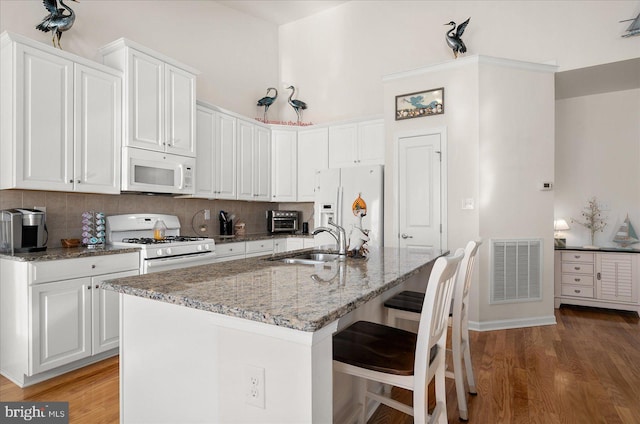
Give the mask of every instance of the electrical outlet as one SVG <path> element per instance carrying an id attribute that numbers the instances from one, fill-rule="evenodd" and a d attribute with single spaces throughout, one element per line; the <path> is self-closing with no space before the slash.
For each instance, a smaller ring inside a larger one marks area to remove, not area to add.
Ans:
<path id="1" fill-rule="evenodd" d="M 46 213 L 46 207 L 44 206 L 35 206 L 32 208 Z"/>
<path id="2" fill-rule="evenodd" d="M 265 407 L 265 368 L 248 365 L 245 368 L 244 377 L 246 388 L 246 403 L 253 406 L 264 409 Z"/>
<path id="3" fill-rule="evenodd" d="M 211 219 L 210 210 L 208 209 L 204 209 L 204 220 L 208 220 L 207 221 Z"/>

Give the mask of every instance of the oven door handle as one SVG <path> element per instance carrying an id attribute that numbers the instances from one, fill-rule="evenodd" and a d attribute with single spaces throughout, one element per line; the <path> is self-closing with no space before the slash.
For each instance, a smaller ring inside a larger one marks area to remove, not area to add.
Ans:
<path id="1" fill-rule="evenodd" d="M 215 257 L 216 257 L 215 252 L 203 252 L 205 253 L 189 255 L 182 257 L 171 257 L 156 259 L 147 259 L 146 264 L 147 268 L 153 268 L 157 266 L 167 265 L 168 263 L 177 265 L 181 265 L 193 262 L 201 261 L 204 258 L 210 258 L 212 262 Z"/>

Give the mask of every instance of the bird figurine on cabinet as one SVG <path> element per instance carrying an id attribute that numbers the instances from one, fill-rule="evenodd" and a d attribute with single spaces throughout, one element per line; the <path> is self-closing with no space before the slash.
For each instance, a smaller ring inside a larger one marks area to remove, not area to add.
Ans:
<path id="1" fill-rule="evenodd" d="M 452 21 L 443 25 L 450 25 L 451 29 L 447 31 L 446 36 L 446 41 L 449 47 L 453 50 L 454 56 L 457 59 L 459 53 L 465 53 L 467 49 L 461 37 L 465 30 L 471 18 L 468 19 L 456 27 L 456 23 Z"/>
<path id="2" fill-rule="evenodd" d="M 293 99 L 292 98 L 295 93 L 295 88 L 294 86 L 290 86 L 286 88 L 293 90 L 288 99 L 288 103 L 293 107 L 297 115 L 297 122 L 300 123 L 301 115 L 301 110 L 303 110 L 307 109 L 307 104 L 301 100 Z"/>
<path id="3" fill-rule="evenodd" d="M 57 40 L 57 47 L 62 50 L 60 40 L 63 32 L 68 30 L 73 26 L 76 16 L 73 10 L 69 7 L 61 0 L 59 2 L 62 8 L 58 8 L 57 0 L 43 0 L 43 3 L 46 9 L 50 12 L 48 16 L 45 17 L 40 24 L 36 26 L 36 29 L 46 32 L 52 31 L 52 42 L 54 47 L 56 47 L 56 38 Z M 65 14 L 65 8 L 70 14 Z M 77 0 L 73 0 L 71 1 L 78 2 Z"/>
<path id="4" fill-rule="evenodd" d="M 258 106 L 264 107 L 264 116 L 263 120 L 266 124 L 267 120 L 267 112 L 269 108 L 275 101 L 278 95 L 278 92 L 276 88 L 271 87 L 267 89 L 267 91 L 266 96 L 258 100 L 257 105 Z M 275 96 L 271 97 L 270 98 L 269 94 L 271 90 L 275 91 Z"/>

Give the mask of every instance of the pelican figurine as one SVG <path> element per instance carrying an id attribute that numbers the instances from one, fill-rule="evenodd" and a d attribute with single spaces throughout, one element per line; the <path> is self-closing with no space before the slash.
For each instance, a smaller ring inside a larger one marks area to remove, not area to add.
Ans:
<path id="1" fill-rule="evenodd" d="M 447 31 L 446 35 L 446 39 L 447 43 L 452 50 L 456 59 L 457 59 L 459 53 L 465 53 L 467 50 L 465 45 L 461 38 L 471 18 L 469 18 L 459 25 L 456 31 L 456 23 L 452 21 L 443 25 L 450 25 L 451 29 Z"/>
<path id="2" fill-rule="evenodd" d="M 60 41 L 63 32 L 68 30 L 73 26 L 76 16 L 73 10 L 69 7 L 61 0 L 59 2 L 62 8 L 58 8 L 57 0 L 43 0 L 43 3 L 46 9 L 50 12 L 49 15 L 44 18 L 40 24 L 36 26 L 36 29 L 46 32 L 52 31 L 52 42 L 54 47 L 56 47 L 56 38 L 57 40 L 57 47 L 62 49 Z M 64 14 L 65 8 L 70 14 Z M 79 0 L 71 0 L 77 2 Z"/>
<path id="3" fill-rule="evenodd" d="M 263 119 L 266 124 L 267 120 L 267 112 L 269 108 L 275 101 L 278 95 L 278 92 L 276 88 L 271 87 L 267 89 L 267 91 L 266 96 L 258 100 L 257 105 L 257 106 L 261 106 L 264 107 L 264 119 Z M 271 97 L 270 98 L 269 93 L 271 90 L 275 91 L 275 96 Z"/>
<path id="4" fill-rule="evenodd" d="M 295 93 L 295 88 L 294 86 L 290 86 L 286 88 L 293 90 L 288 99 L 288 103 L 293 107 L 297 115 L 298 120 L 297 120 L 299 124 L 301 117 L 301 110 L 303 110 L 307 109 L 307 104 L 304 102 L 296 99 L 292 99 L 292 98 Z"/>

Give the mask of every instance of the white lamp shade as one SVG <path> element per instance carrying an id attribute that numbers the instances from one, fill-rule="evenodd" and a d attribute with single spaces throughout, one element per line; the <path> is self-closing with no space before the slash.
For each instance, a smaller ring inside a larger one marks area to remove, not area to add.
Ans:
<path id="1" fill-rule="evenodd" d="M 558 220 L 554 220 L 554 230 L 556 231 L 560 231 L 569 230 L 570 228 L 566 220 L 562 219 L 556 219 Z"/>

